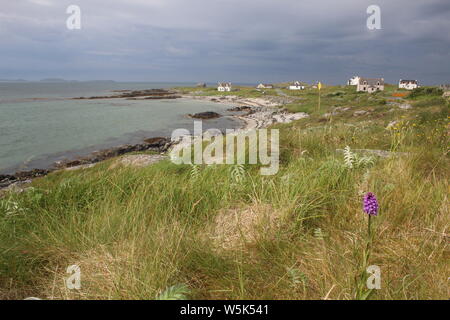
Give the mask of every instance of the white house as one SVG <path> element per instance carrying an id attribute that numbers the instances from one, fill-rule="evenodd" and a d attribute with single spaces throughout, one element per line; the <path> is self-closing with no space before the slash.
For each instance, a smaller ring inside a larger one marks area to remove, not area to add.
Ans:
<path id="1" fill-rule="evenodd" d="M 419 87 L 418 82 L 417 80 L 400 80 L 399 83 L 399 88 L 401 89 L 412 90 Z"/>
<path id="2" fill-rule="evenodd" d="M 275 87 L 271 84 L 265 84 L 261 83 L 255 88 L 260 89 L 272 89 Z"/>
<path id="3" fill-rule="evenodd" d="M 218 87 L 217 90 L 221 92 L 230 92 L 232 87 L 232 84 L 230 83 L 218 83 Z"/>
<path id="4" fill-rule="evenodd" d="M 365 92 L 372 93 L 378 91 L 384 91 L 384 78 L 360 78 L 357 85 L 357 92 Z"/>
<path id="5" fill-rule="evenodd" d="M 360 78 L 359 76 L 354 76 L 349 80 L 348 80 L 347 84 L 350 85 L 356 85 L 354 86 L 358 85 Z"/>
<path id="6" fill-rule="evenodd" d="M 289 87 L 289 90 L 304 90 L 305 88 L 306 87 L 302 85 L 299 81 L 297 81 L 293 82 Z"/>

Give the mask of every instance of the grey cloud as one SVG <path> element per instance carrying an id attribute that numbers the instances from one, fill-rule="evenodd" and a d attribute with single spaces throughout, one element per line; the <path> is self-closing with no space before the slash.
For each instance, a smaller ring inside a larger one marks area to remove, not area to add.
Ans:
<path id="1" fill-rule="evenodd" d="M 93 79 L 104 77 L 121 80 L 188 81 L 206 81 L 227 80 L 238 82 L 281 81 L 296 79 L 309 81 L 318 79 L 334 83 L 342 83 L 352 74 L 379 75 L 392 82 L 406 76 L 419 79 L 425 83 L 450 82 L 450 62 L 448 50 L 450 42 L 450 3 L 446 0 L 411 1 L 405 0 L 390 1 L 384 0 L 375 1 L 381 7 L 382 30 L 369 31 L 366 27 L 366 9 L 374 1 L 362 0 L 301 0 L 229 0 L 225 2 L 217 0 L 134 0 L 123 1 L 117 0 L 102 1 L 89 0 L 17 0 L 4 3 L 0 15 L 0 38 L 2 45 L 0 56 L 0 78 L 17 77 L 35 79 L 57 76 L 74 79 Z M 66 30 L 66 7 L 75 3 L 82 8 L 82 29 L 74 31 Z"/>

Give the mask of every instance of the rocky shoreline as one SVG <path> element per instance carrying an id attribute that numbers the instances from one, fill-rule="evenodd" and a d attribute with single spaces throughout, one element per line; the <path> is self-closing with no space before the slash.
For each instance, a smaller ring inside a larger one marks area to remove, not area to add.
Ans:
<path id="1" fill-rule="evenodd" d="M 58 170 L 72 169 L 72 170 L 88 166 L 106 160 L 133 152 L 152 151 L 160 153 L 166 152 L 172 144 L 170 138 L 162 137 L 154 137 L 156 138 L 145 139 L 142 144 L 129 145 L 125 145 L 113 148 L 97 151 L 88 156 L 66 161 L 56 162 L 53 168 L 49 169 L 35 169 L 28 171 L 19 171 L 12 175 L 0 175 L 0 190 L 12 186 L 10 185 L 28 183 L 34 178 L 41 177 Z"/>
<path id="2" fill-rule="evenodd" d="M 236 96 L 204 96 L 184 95 L 181 97 L 190 99 L 214 102 L 234 106 L 227 110 L 233 112 L 246 112 L 241 115 L 235 115 L 234 117 L 243 121 L 246 125 L 240 130 L 245 131 L 256 129 L 264 128 L 276 123 L 287 123 L 304 118 L 309 117 L 308 113 L 291 113 L 281 107 L 284 105 L 293 102 L 294 98 L 275 96 L 268 96 L 264 98 L 243 98 Z"/>
<path id="3" fill-rule="evenodd" d="M 304 118 L 309 117 L 307 113 L 290 113 L 280 107 L 290 102 L 289 98 L 285 97 L 249 98 L 242 98 L 234 96 L 198 96 L 184 95 L 179 97 L 184 98 L 207 101 L 226 104 L 232 107 L 227 110 L 233 112 L 244 112 L 244 114 L 232 116 L 243 121 L 245 125 L 237 131 L 242 132 L 263 128 L 276 123 L 287 123 Z M 88 156 L 79 158 L 72 160 L 55 163 L 54 168 L 48 169 L 35 169 L 28 171 L 21 171 L 11 175 L 0 175 L 0 190 L 9 190 L 30 183 L 32 179 L 44 176 L 52 172 L 59 170 L 73 170 L 90 167 L 102 161 L 124 155 L 132 152 L 153 151 L 160 154 L 165 153 L 175 144 L 181 141 L 172 141 L 167 137 L 155 137 L 144 140 L 142 144 L 129 145 L 125 145 L 95 152 Z M 152 89 L 132 93 L 133 95 L 160 92 L 164 97 L 163 91 L 167 93 L 174 94 L 172 92 L 164 90 Z M 130 97 L 128 91 L 123 91 L 121 95 L 113 97 L 116 98 L 136 98 L 136 96 Z M 92 97 L 87 99 L 96 99 L 109 98 L 111 97 Z M 155 155 L 158 159 L 162 159 L 160 155 Z M 77 99 L 84 99 L 86 98 L 74 98 Z"/>

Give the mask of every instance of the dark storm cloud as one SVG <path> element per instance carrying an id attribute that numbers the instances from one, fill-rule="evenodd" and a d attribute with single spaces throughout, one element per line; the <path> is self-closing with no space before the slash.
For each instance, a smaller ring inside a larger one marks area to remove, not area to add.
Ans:
<path id="1" fill-rule="evenodd" d="M 448 0 L 389 0 L 325 0 L 321 1 L 301 0 L 230 0 L 226 1 L 212 0 L 111 0 L 107 1 L 81 0 L 18 0 L 0 4 L 0 38 L 2 45 L 0 56 L 0 78 L 24 78 L 37 79 L 49 77 L 61 77 L 73 79 L 97 79 L 175 81 L 207 81 L 228 80 L 236 82 L 281 81 L 297 79 L 306 81 L 321 80 L 334 83 L 341 83 L 354 74 L 381 76 L 392 82 L 402 78 L 420 79 L 424 83 L 450 82 L 450 56 L 449 52 L 450 4 Z M 82 11 L 82 29 L 71 31 L 66 28 L 66 8 L 72 4 L 79 5 Z M 373 3 L 381 7 L 382 29 L 371 31 L 366 28 L 367 7 Z"/>

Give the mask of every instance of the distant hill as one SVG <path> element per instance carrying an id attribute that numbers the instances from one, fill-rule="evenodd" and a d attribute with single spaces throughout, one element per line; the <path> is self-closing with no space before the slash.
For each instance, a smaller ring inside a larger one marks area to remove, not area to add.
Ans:
<path id="1" fill-rule="evenodd" d="M 28 82 L 27 80 L 21 79 L 0 79 L 0 82 Z"/>
<path id="2" fill-rule="evenodd" d="M 74 80 L 69 80 L 58 78 L 46 78 L 48 79 L 43 79 L 38 82 L 54 83 L 58 83 L 75 82 L 87 82 L 92 83 L 90 82 L 101 83 L 113 83 L 116 81 L 112 80 L 88 80 L 84 81 Z"/>
<path id="3" fill-rule="evenodd" d="M 0 79 L 0 82 L 7 82 L 11 83 L 22 82 L 33 82 L 54 83 L 67 83 L 80 82 L 84 82 L 93 83 L 91 82 L 98 83 L 114 83 L 117 81 L 111 80 L 87 80 L 83 81 L 77 80 L 68 80 L 60 78 L 44 78 L 46 79 L 36 80 L 15 79 Z"/>
<path id="4" fill-rule="evenodd" d="M 86 81 L 81 81 L 84 82 L 89 82 L 104 83 L 114 83 L 117 81 L 111 80 L 90 80 Z"/>
<path id="5" fill-rule="evenodd" d="M 53 83 L 70 82 L 77 82 L 74 80 L 67 80 L 59 78 L 45 78 L 47 79 L 43 79 L 38 82 L 49 82 Z"/>

